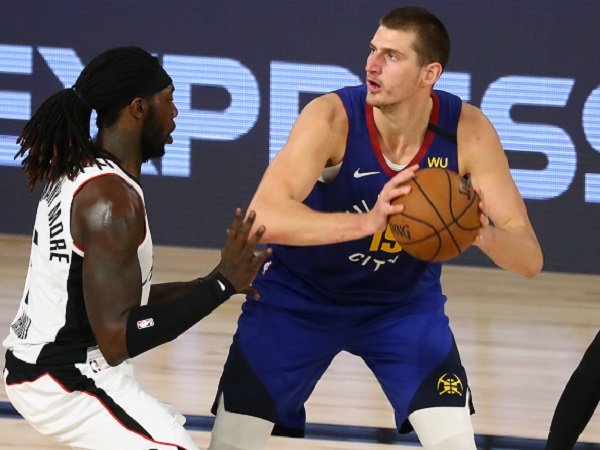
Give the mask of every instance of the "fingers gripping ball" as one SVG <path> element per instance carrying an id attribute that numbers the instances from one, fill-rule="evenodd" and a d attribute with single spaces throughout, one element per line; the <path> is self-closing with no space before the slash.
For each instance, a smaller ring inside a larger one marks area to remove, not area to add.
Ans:
<path id="1" fill-rule="evenodd" d="M 471 245 L 480 226 L 479 213 L 479 198 L 468 180 L 455 172 L 439 168 L 427 168 L 418 171 L 413 179 L 408 182 L 413 187 L 410 193 L 397 199 L 393 203 L 404 203 L 404 211 L 389 218 L 389 226 L 396 240 L 408 254 L 425 261 L 444 261 L 457 256 Z"/>

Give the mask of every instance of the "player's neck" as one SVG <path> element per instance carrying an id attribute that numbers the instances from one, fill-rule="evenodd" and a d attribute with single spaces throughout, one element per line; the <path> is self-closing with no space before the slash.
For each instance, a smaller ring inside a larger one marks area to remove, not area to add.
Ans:
<path id="1" fill-rule="evenodd" d="M 423 99 L 413 99 L 407 102 L 381 108 L 374 108 L 374 118 L 380 146 L 385 156 L 397 164 L 407 164 L 420 149 L 426 133 L 433 105 L 432 99 L 430 97 Z"/>
<path id="2" fill-rule="evenodd" d="M 96 143 L 101 147 L 113 155 L 118 159 L 120 166 L 135 178 L 139 179 L 141 172 L 141 146 L 139 133 L 130 132 L 122 129 L 115 125 L 115 126 L 103 129 L 99 131 Z"/>

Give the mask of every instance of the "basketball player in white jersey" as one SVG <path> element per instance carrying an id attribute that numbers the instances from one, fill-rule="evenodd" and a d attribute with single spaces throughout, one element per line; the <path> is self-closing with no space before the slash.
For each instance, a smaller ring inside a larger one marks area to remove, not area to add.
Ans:
<path id="1" fill-rule="evenodd" d="M 25 127 L 18 141 L 25 171 L 31 188 L 38 182 L 47 182 L 36 215 L 29 268 L 22 299 L 3 346 L 7 348 L 4 378 L 8 398 L 20 414 L 38 431 L 76 449 L 198 449 L 183 427 L 183 416 L 146 392 L 135 379 L 128 359 L 176 338 L 236 292 L 259 296 L 250 284 L 271 250 L 254 253 L 265 230 L 263 226 L 250 236 L 255 217 L 251 210 L 245 220 L 242 211 L 237 209 L 221 254 L 220 264 L 206 277 L 187 282 L 152 285 L 153 250 L 139 179 L 143 161 L 164 155 L 164 145 L 170 142 L 177 110 L 173 102 L 173 83 L 156 58 L 138 47 L 122 47 L 105 51 L 86 66 L 73 87 L 59 92 L 45 101 Z M 89 125 L 92 109 L 97 111 L 98 136 L 94 143 L 90 136 Z"/>

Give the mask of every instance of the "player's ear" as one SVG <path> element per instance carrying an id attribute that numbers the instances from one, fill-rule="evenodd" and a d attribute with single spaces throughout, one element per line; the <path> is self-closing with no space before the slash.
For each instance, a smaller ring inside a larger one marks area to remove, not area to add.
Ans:
<path id="1" fill-rule="evenodd" d="M 441 75 L 443 70 L 442 65 L 438 62 L 433 62 L 425 66 L 425 75 L 424 80 L 426 84 L 431 85 L 435 84 Z"/>
<path id="2" fill-rule="evenodd" d="M 129 103 L 128 107 L 132 115 L 137 118 L 141 119 L 145 113 L 148 107 L 147 102 L 144 98 L 140 97 L 136 97 Z"/>

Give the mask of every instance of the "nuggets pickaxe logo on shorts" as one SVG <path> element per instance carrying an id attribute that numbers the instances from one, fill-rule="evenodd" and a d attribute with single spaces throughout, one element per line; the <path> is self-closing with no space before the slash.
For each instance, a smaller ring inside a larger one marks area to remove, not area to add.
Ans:
<path id="1" fill-rule="evenodd" d="M 464 391 L 464 387 L 462 382 L 459 377 L 455 374 L 444 373 L 438 380 L 437 384 L 437 388 L 440 396 L 448 394 L 449 395 L 457 395 L 462 396 Z"/>

